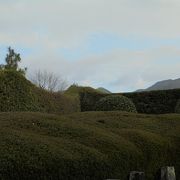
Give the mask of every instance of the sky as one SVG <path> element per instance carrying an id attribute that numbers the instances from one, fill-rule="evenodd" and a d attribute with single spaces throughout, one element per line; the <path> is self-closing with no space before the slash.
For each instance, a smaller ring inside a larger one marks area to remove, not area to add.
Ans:
<path id="1" fill-rule="evenodd" d="M 180 1 L 178 0 L 0 0 L 0 63 L 3 63 L 7 52 L 7 47 L 10 46 L 17 52 L 21 54 L 22 61 L 21 66 L 29 68 L 27 76 L 31 77 L 35 71 L 39 70 L 53 72 L 59 76 L 67 80 L 69 84 L 75 83 L 81 85 L 95 87 L 93 88 L 103 87 L 113 92 L 125 92 L 134 91 L 138 89 L 146 88 L 151 85 L 160 80 L 180 78 Z"/>

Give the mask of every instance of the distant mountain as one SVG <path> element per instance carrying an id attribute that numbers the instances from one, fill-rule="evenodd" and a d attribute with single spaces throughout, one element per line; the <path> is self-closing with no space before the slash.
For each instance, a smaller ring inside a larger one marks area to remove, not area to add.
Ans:
<path id="1" fill-rule="evenodd" d="M 98 87 L 100 88 L 95 89 L 103 93 L 109 94 L 112 93 L 108 90 L 102 87 Z"/>
<path id="2" fill-rule="evenodd" d="M 176 89 L 180 88 L 180 78 L 178 79 L 172 80 L 172 79 L 161 81 L 160 81 L 156 83 L 150 87 L 146 89 L 140 89 L 135 92 L 139 92 L 146 91 L 161 90 Z"/>

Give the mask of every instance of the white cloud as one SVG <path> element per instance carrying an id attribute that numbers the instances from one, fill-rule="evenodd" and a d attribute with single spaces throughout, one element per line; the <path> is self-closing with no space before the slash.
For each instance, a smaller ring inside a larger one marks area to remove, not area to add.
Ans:
<path id="1" fill-rule="evenodd" d="M 64 47 L 71 49 L 83 46 L 91 33 L 108 33 L 117 36 L 130 38 L 133 37 L 139 38 L 165 39 L 176 39 L 180 38 L 180 22 L 178 18 L 180 17 L 180 0 L 86 0 L 18 0 L 9 0 L 4 1 L 0 0 L 0 42 L 4 45 L 11 45 L 15 46 L 28 47 L 32 49 L 36 49 L 35 53 L 24 59 L 24 64 L 28 66 L 30 70 L 41 68 L 65 75 L 71 82 L 75 82 L 97 86 L 107 86 L 115 91 L 127 90 L 141 88 L 159 79 L 178 76 L 179 63 L 173 63 L 180 55 L 179 51 L 179 47 L 174 46 L 170 47 L 161 47 L 154 49 L 152 48 L 140 51 L 117 49 L 111 51 L 100 55 L 91 54 L 83 57 L 83 59 L 79 59 L 75 62 L 69 61 L 57 53 L 57 50 Z M 162 63 L 163 58 L 172 63 L 167 65 Z"/>
<path id="2" fill-rule="evenodd" d="M 146 86 L 150 85 L 158 80 L 180 77 L 179 69 L 180 67 L 180 63 L 176 61 L 170 63 L 170 59 L 163 64 L 162 60 L 166 57 L 170 57 L 173 59 L 177 59 L 180 55 L 180 49 L 175 51 L 174 52 L 174 48 L 165 48 L 163 47 L 155 50 L 151 49 L 141 51 L 127 50 L 123 50 L 119 49 L 105 54 L 101 55 L 90 56 L 85 58 L 74 61 L 74 62 L 66 60 L 61 57 L 57 58 L 53 52 L 49 52 L 42 51 L 43 53 L 38 57 L 28 57 L 28 59 L 24 60 L 24 64 L 29 67 L 35 67 L 37 69 L 48 69 L 61 75 L 63 75 L 72 83 L 76 82 L 83 85 L 91 85 L 95 87 L 104 86 L 108 88 L 113 91 L 126 91 L 133 90 L 141 88 L 145 88 Z M 30 68 L 29 70 L 31 73 L 34 69 Z"/>
<path id="3" fill-rule="evenodd" d="M 18 1 L 11 1 L 11 3 L 1 3 L 0 10 L 0 17 L 1 31 L 11 33 L 15 37 L 14 40 L 26 39 L 28 44 L 29 38 L 37 35 L 35 32 L 42 30 L 46 30 L 51 43 L 54 41 L 59 42 L 59 45 L 67 45 L 69 46 L 74 43 L 80 41 L 91 32 L 108 32 L 126 36 L 133 35 L 142 36 L 163 37 L 168 38 L 175 37 L 180 37 L 180 23 L 178 19 L 180 15 L 179 6 L 180 8 L 180 2 L 175 0 L 158 0 L 154 1 L 130 0 L 112 0 L 114 1 L 106 0 L 75 0 L 77 1 L 69 0 L 57 0 L 49 1 L 51 0 L 25 1 L 20 0 Z"/>

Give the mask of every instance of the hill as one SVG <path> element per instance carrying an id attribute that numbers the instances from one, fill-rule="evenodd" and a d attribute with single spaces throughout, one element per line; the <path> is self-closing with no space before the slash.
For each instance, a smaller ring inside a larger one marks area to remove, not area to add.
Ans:
<path id="1" fill-rule="evenodd" d="M 171 80 L 172 79 L 161 81 L 160 81 L 156 83 L 150 87 L 146 89 L 142 89 L 136 91 L 138 92 L 147 91 L 160 90 L 164 90 L 175 89 L 179 89 L 180 87 L 180 77 L 179 79 Z"/>
<path id="2" fill-rule="evenodd" d="M 16 71 L 10 70 L 0 70 L 0 112 L 19 111 L 35 111 L 53 113 L 64 113 L 75 112 L 79 111 L 79 107 L 77 102 L 75 98 L 70 97 L 60 93 L 52 93 L 45 90 L 39 88 L 34 85 L 23 76 L 23 75 Z"/>
<path id="3" fill-rule="evenodd" d="M 67 115 L 56 115 L 37 113 L 0 113 L 0 179 L 14 179 L 38 180 L 51 179 L 56 180 L 60 179 L 71 180 L 98 180 L 110 178 L 119 178 L 125 180 L 130 170 L 141 170 L 146 172 L 147 180 L 153 179 L 155 173 L 161 166 L 171 165 L 175 166 L 176 170 L 180 169 L 180 116 L 175 114 L 157 116 L 153 115 L 145 115 L 117 112 L 92 112 L 78 113 Z M 177 180 L 179 177 L 179 173 L 177 170 Z"/>
<path id="4" fill-rule="evenodd" d="M 108 90 L 102 87 L 100 87 L 96 89 L 102 93 L 110 94 L 112 93 Z"/>

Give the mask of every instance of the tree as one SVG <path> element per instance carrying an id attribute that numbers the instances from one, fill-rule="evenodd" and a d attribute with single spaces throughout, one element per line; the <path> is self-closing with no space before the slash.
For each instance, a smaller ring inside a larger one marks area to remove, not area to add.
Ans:
<path id="1" fill-rule="evenodd" d="M 27 68 L 21 69 L 18 64 L 22 61 L 21 60 L 20 54 L 15 53 L 15 52 L 10 46 L 8 49 L 8 54 L 6 56 L 5 60 L 5 64 L 1 64 L 0 67 L 0 69 L 5 70 L 12 70 L 17 71 L 24 75 L 25 75 L 25 73 L 27 70 Z"/>
<path id="2" fill-rule="evenodd" d="M 43 89 L 45 89 L 51 92 L 60 92 L 64 91 L 67 87 L 68 85 L 66 81 L 62 78 L 51 72 L 45 71 L 47 70 L 41 71 L 39 70 L 35 72 L 33 77 L 31 79 L 32 82 L 37 86 Z"/>

